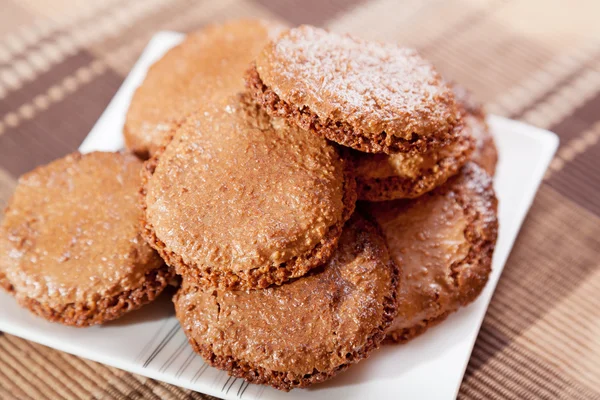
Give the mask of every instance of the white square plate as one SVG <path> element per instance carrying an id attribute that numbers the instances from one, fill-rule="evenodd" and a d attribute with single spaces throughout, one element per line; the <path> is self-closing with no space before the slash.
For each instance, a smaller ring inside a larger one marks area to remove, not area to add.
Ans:
<path id="1" fill-rule="evenodd" d="M 132 372 L 215 396 L 230 399 L 333 399 L 398 398 L 451 399 L 455 398 L 487 307 L 518 232 L 548 165 L 558 145 L 558 137 L 553 133 L 503 118 L 491 116 L 489 121 L 499 149 L 500 157 L 495 183 L 499 201 L 500 233 L 493 261 L 493 271 L 485 290 L 473 304 L 452 315 L 443 323 L 407 344 L 384 346 L 369 358 L 329 382 L 304 390 L 298 389 L 285 393 L 267 387 L 249 384 L 240 379 L 230 378 L 226 373 L 209 367 L 194 354 L 176 320 L 170 300 L 164 296 L 158 301 L 117 321 L 92 328 L 73 328 L 47 322 L 18 307 L 13 298 L 4 292 L 0 292 L 0 330 L 73 354 Z M 95 150 L 117 150 L 123 148 L 122 129 L 129 102 L 135 89 L 142 81 L 149 66 L 183 38 L 180 33 L 164 32 L 155 35 L 116 95 L 80 148 L 84 152 Z"/>

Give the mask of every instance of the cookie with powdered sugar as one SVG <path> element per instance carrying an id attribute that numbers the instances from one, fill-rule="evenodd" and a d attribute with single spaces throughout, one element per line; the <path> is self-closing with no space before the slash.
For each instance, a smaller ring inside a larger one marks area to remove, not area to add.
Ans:
<path id="1" fill-rule="evenodd" d="M 247 86 L 257 102 L 271 114 L 284 117 L 291 123 L 338 143 L 360 151 L 376 153 L 421 152 L 446 145 L 456 140 L 455 126 L 460 123 L 461 116 L 452 91 L 432 65 L 420 56 L 417 51 L 392 44 L 362 40 L 309 26 L 301 26 L 285 32 L 265 47 L 247 73 Z"/>

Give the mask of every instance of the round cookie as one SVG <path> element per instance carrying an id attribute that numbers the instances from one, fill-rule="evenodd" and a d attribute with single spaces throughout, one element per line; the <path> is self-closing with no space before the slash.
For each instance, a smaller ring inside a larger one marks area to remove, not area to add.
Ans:
<path id="1" fill-rule="evenodd" d="M 172 129 L 176 127 L 187 114 L 193 111 L 204 102 L 211 101 L 212 96 L 220 96 L 223 92 L 228 95 L 241 91 L 244 86 L 243 74 L 251 62 L 265 45 L 270 37 L 280 32 L 282 25 L 256 20 L 238 20 L 219 25 L 211 25 L 199 31 L 189 34 L 182 43 L 169 51 L 150 68 L 142 84 L 135 92 L 126 118 L 124 133 L 126 146 L 142 158 L 147 158 L 157 150 L 169 136 Z"/>
<path id="2" fill-rule="evenodd" d="M 193 348 L 211 365 L 253 383 L 270 385 L 281 390 L 304 387 L 327 380 L 350 365 L 365 358 L 379 346 L 395 313 L 398 270 L 390 260 L 385 243 L 375 226 L 356 213 L 346 225 L 335 254 L 323 268 L 302 278 L 281 285 L 257 291 L 205 291 L 186 280 L 174 299 L 176 314 Z"/>
<path id="3" fill-rule="evenodd" d="M 370 201 L 381 201 L 406 198 L 415 198 L 441 185 L 450 177 L 456 174 L 467 161 L 475 148 L 475 140 L 471 135 L 472 127 L 468 123 L 463 129 L 462 125 L 456 128 L 462 131 L 457 142 L 422 154 L 416 153 L 376 154 L 353 152 L 358 199 Z"/>
<path id="4" fill-rule="evenodd" d="M 497 236 L 498 223 L 497 216 L 497 202 L 489 175 L 476 164 L 469 162 L 462 169 L 460 173 L 438 188 L 416 199 L 365 204 L 367 211 L 379 224 L 387 241 L 392 260 L 402 269 L 398 297 L 398 311 L 392 324 L 388 329 L 387 336 L 390 341 L 401 342 L 411 339 L 459 308 L 473 301 L 479 294 L 487 282 L 491 269 L 491 262 Z"/>
<path id="5" fill-rule="evenodd" d="M 240 96 L 209 104 L 189 116 L 176 133 L 171 143 L 147 163 L 145 183 L 142 192 L 142 206 L 144 210 L 144 232 L 148 241 L 178 273 L 198 284 L 229 289 L 245 289 L 262 288 L 301 276 L 327 261 L 335 248 L 344 224 L 354 209 L 356 197 L 355 182 L 337 148 L 323 139 L 277 119 L 271 119 L 254 104 Z"/>
<path id="6" fill-rule="evenodd" d="M 435 69 L 414 50 L 401 47 L 397 45 L 366 41 L 308 26 L 302 26 L 285 32 L 265 47 L 247 74 L 247 86 L 255 99 L 272 115 L 283 116 L 290 122 L 336 142 L 363 152 L 386 153 L 417 151 L 422 152 L 445 145 L 456 140 L 455 126 L 460 122 L 460 113 L 451 90 Z"/>
<path id="7" fill-rule="evenodd" d="M 466 114 L 464 118 L 466 124 L 471 127 L 471 134 L 475 140 L 475 149 L 471 155 L 470 159 L 482 167 L 490 176 L 494 176 L 498 158 L 498 153 L 493 136 L 486 121 L 486 114 L 483 107 L 467 89 L 457 84 L 452 85 L 457 101 L 465 108 Z"/>
<path id="8" fill-rule="evenodd" d="M 482 167 L 493 177 L 497 160 L 497 152 L 493 137 L 485 120 L 486 116 L 482 106 L 474 100 L 473 96 L 465 89 L 458 85 L 452 84 L 457 101 L 464 111 L 463 117 L 464 129 L 459 125 L 456 129 L 460 131 L 458 141 L 423 154 L 415 153 L 409 154 L 403 153 L 389 154 L 373 154 L 358 152 L 353 152 L 357 184 L 358 200 L 381 201 L 406 198 L 415 198 L 441 185 L 450 177 L 456 174 L 469 159 Z"/>
<path id="9" fill-rule="evenodd" d="M 40 316 L 53 321 L 75 326 L 88 326 L 112 320 L 151 301 L 164 289 L 172 275 L 156 252 L 145 243 L 139 232 L 139 219 L 141 215 L 137 200 L 141 183 L 140 172 L 143 164 L 133 155 L 97 152 L 84 155 L 75 153 L 36 169 L 22 176 L 10 201 L 0 228 L 0 285 L 15 297 L 20 304 Z"/>

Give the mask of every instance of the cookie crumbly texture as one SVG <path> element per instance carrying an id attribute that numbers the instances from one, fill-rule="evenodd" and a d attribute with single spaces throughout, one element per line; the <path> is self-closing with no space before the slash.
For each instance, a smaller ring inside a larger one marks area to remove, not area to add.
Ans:
<path id="1" fill-rule="evenodd" d="M 143 233 L 146 239 L 179 274 L 199 285 L 231 290 L 260 289 L 304 275 L 311 269 L 323 264 L 331 257 L 341 234 L 343 225 L 353 212 L 356 199 L 355 181 L 348 163 L 340 150 L 318 137 L 267 115 L 244 94 L 220 102 L 211 103 L 190 116 L 176 132 L 173 140 L 146 163 L 141 194 Z"/>
<path id="2" fill-rule="evenodd" d="M 335 254 L 327 264 L 306 276 L 281 285 L 258 291 L 241 292 L 204 290 L 186 281 L 174 298 L 176 314 L 193 348 L 211 365 L 252 383 L 270 385 L 281 390 L 305 387 L 328 380 L 351 365 L 365 358 L 378 347 L 396 312 L 396 294 L 398 270 L 391 261 L 384 241 L 374 224 L 356 213 L 346 225 Z"/>
<path id="3" fill-rule="evenodd" d="M 387 333 L 387 339 L 392 342 L 404 342 L 425 331 L 428 327 L 441 321 L 460 307 L 469 304 L 479 295 L 486 283 L 490 274 L 492 257 L 497 237 L 498 224 L 497 215 L 497 202 L 489 175 L 476 164 L 468 162 L 460 173 L 438 188 L 414 200 L 397 200 L 388 202 L 364 204 L 367 211 L 379 224 L 388 244 L 392 258 L 402 271 L 398 296 L 398 312 Z"/>
<path id="4" fill-rule="evenodd" d="M 421 154 L 417 153 L 413 154 L 402 153 L 390 154 L 373 154 L 357 152 L 353 152 L 358 198 L 359 200 L 374 201 L 382 201 L 407 198 L 415 198 L 443 184 L 447 179 L 456 174 L 467 161 L 475 149 L 475 140 L 471 135 L 472 127 L 468 124 L 464 126 L 460 125 L 456 129 L 461 131 L 457 142 L 447 146 Z"/>
<path id="5" fill-rule="evenodd" d="M 308 26 L 302 26 L 287 31 L 268 44 L 258 57 L 246 76 L 247 86 L 255 99 L 270 114 L 286 118 L 289 122 L 338 143 L 364 152 L 379 153 L 390 153 L 416 151 L 422 152 L 457 141 L 455 127 L 460 121 L 460 114 L 451 89 L 441 78 L 437 71 L 413 49 L 403 48 L 397 45 L 366 41 Z"/>
<path id="6" fill-rule="evenodd" d="M 154 250 L 145 243 L 139 232 L 140 211 L 137 205 L 137 192 L 141 183 L 140 174 L 142 164 L 134 155 L 96 152 L 84 155 L 75 153 L 36 169 L 22 176 L 6 210 L 6 214 L 0 226 L 0 286 L 16 297 L 19 304 L 36 314 L 51 321 L 79 327 L 88 326 L 112 320 L 153 300 L 162 292 L 173 274 Z"/>
<path id="7" fill-rule="evenodd" d="M 128 111 L 124 128 L 124 132 L 126 147 L 145 160 L 156 151 L 170 136 L 170 131 L 179 124 L 186 115 L 196 110 L 202 103 L 211 101 L 224 93 L 228 95 L 242 90 L 244 86 L 243 75 L 248 66 L 268 41 L 282 30 L 283 26 L 274 22 L 241 19 L 221 24 L 210 25 L 196 32 L 188 34 L 182 43 L 170 50 L 150 68 L 143 82 L 135 93 Z"/>
<path id="8" fill-rule="evenodd" d="M 484 108 L 466 88 L 453 82 L 452 87 L 458 102 L 464 107 L 466 114 L 464 119 L 466 125 L 471 126 L 471 134 L 475 140 L 475 149 L 471 155 L 470 159 L 482 167 L 490 176 L 494 176 L 498 159 L 498 151 L 492 134 L 486 121 L 487 115 Z"/>
<path id="9" fill-rule="evenodd" d="M 4 274 L 0 273 L 0 287 L 16 297 L 20 305 L 35 314 L 50 321 L 76 327 L 86 327 L 104 323 L 118 318 L 131 311 L 138 309 L 144 305 L 150 303 L 160 295 L 174 275 L 168 266 L 164 266 L 145 274 L 140 287 L 123 292 L 113 296 L 89 302 L 76 302 L 54 306 L 30 297 L 19 297 L 15 287 L 8 280 Z"/>

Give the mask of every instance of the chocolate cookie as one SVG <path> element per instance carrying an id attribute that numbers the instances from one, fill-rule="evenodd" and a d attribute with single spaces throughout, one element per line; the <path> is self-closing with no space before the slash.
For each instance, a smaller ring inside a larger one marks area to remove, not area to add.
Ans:
<path id="1" fill-rule="evenodd" d="M 133 155 L 97 152 L 85 155 L 75 153 L 29 172 L 20 178 L 15 193 L 10 201 L 0 228 L 0 285 L 15 296 L 19 303 L 36 314 L 52 321 L 77 326 L 88 326 L 114 319 L 151 301 L 164 289 L 172 275 L 156 252 L 145 243 L 139 232 L 139 219 L 141 215 L 137 202 L 137 196 L 141 181 L 140 174 L 142 163 Z"/>
<path id="2" fill-rule="evenodd" d="M 490 274 L 492 256 L 497 236 L 498 223 L 497 216 L 497 203 L 492 186 L 492 181 L 486 172 L 474 163 L 469 162 L 462 169 L 460 173 L 438 188 L 414 200 L 399 200 L 377 203 L 369 203 L 365 205 L 368 212 L 379 224 L 387 241 L 392 259 L 402 271 L 398 297 L 398 312 L 387 333 L 391 341 L 400 342 L 408 340 L 463 306 L 473 301 L 482 290 Z"/>
<path id="3" fill-rule="evenodd" d="M 144 229 L 147 240 L 180 275 L 198 284 L 229 289 L 262 288 L 301 276 L 329 259 L 335 248 L 345 222 L 353 211 L 356 197 L 355 182 L 338 150 L 325 140 L 277 119 L 270 118 L 254 104 L 239 96 L 208 104 L 188 117 L 167 147 L 147 163 L 145 183 L 142 192 L 142 206 L 145 211 Z"/>
<path id="4" fill-rule="evenodd" d="M 398 270 L 390 260 L 384 240 L 373 224 L 356 214 L 346 225 L 335 254 L 326 265 L 304 277 L 282 285 L 255 291 L 235 291 L 203 290 L 185 279 L 174 299 L 176 314 L 193 348 L 211 365 L 253 383 L 270 385 L 281 390 L 303 387 L 324 381 L 369 355 L 385 337 L 384 331 L 395 316 Z"/>
<path id="5" fill-rule="evenodd" d="M 477 102 L 473 95 L 465 88 L 457 84 L 452 84 L 457 101 L 466 109 L 465 123 L 471 127 L 471 133 L 476 142 L 475 147 L 470 159 L 485 169 L 490 176 L 494 176 L 498 158 L 498 154 L 494 139 L 487 124 L 486 119 L 487 115 L 481 103 Z"/>
<path id="6" fill-rule="evenodd" d="M 423 152 L 456 141 L 455 126 L 460 122 L 460 115 L 452 91 L 432 66 L 415 51 L 392 44 L 366 41 L 308 26 L 302 26 L 285 32 L 265 47 L 247 74 L 247 85 L 255 100 L 271 114 L 284 117 L 290 122 L 336 142 L 363 152 L 386 153 L 416 151 Z"/>
<path id="7" fill-rule="evenodd" d="M 230 95 L 243 89 L 244 84 L 243 75 L 249 64 L 266 44 L 270 37 L 276 35 L 283 27 L 277 24 L 254 20 L 238 20 L 219 25 L 211 25 L 197 32 L 189 34 L 181 44 L 172 49 L 150 68 L 144 81 L 133 97 L 127 116 L 124 131 L 126 146 L 141 157 L 146 158 L 159 148 L 170 132 L 189 113 L 193 111 L 204 102 L 211 101 L 212 96 L 219 96 L 223 93 Z"/>
<path id="8" fill-rule="evenodd" d="M 374 154 L 358 152 L 353 152 L 358 196 L 358 200 L 379 201 L 417 197 L 441 185 L 450 177 L 456 174 L 467 161 L 475 148 L 475 140 L 471 134 L 473 128 L 469 122 L 464 128 L 461 124 L 457 129 L 461 130 L 458 142 L 422 154 L 418 153 Z"/>

